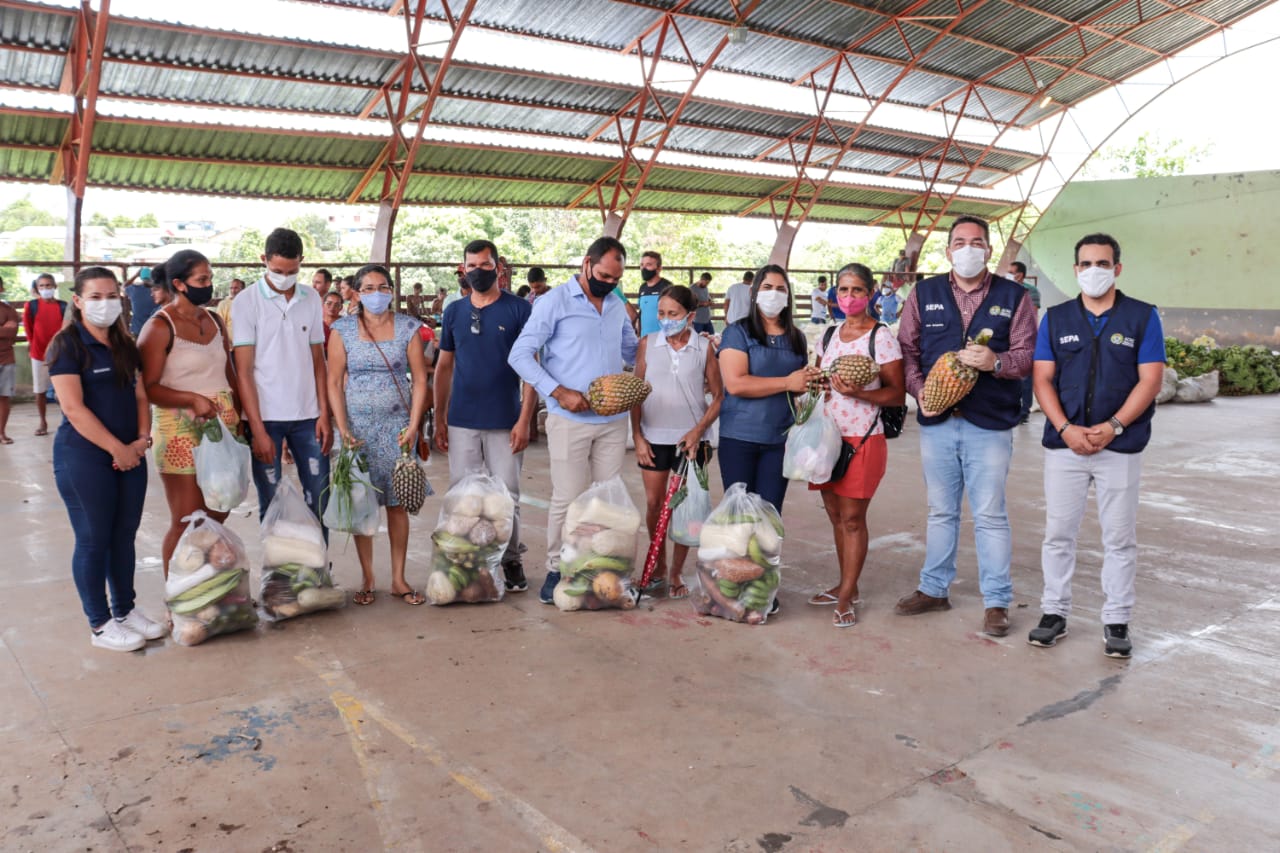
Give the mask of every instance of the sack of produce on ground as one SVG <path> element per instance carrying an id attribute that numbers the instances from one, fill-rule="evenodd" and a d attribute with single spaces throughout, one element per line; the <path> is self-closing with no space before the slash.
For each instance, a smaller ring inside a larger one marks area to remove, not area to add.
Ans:
<path id="1" fill-rule="evenodd" d="M 925 384 L 919 401 L 921 408 L 931 412 L 942 413 L 952 408 L 973 390 L 978 380 L 978 371 L 974 368 L 965 365 L 958 360 L 958 352 L 945 352 L 934 364 L 926 377 Z M 985 345 L 989 342 L 993 334 L 992 330 L 983 328 L 973 340 L 976 344 Z"/>
<path id="2" fill-rule="evenodd" d="M 181 645 L 194 646 L 216 635 L 252 628 L 259 621 L 250 595 L 249 566 L 243 543 L 235 533 L 207 516 L 202 510 L 182 519 L 189 524 L 176 546 L 165 585 L 166 605 L 171 614 L 173 639 Z"/>
<path id="3" fill-rule="evenodd" d="M 331 478 L 323 517 L 324 525 L 332 532 L 341 532 L 364 536 L 374 536 L 379 530 L 379 506 L 377 496 L 377 489 L 373 486 L 368 464 L 362 452 L 344 443 L 331 469 Z"/>
<path id="4" fill-rule="evenodd" d="M 711 511 L 708 473 L 705 467 L 691 461 L 689 466 L 690 472 L 685 478 L 681 487 L 672 497 L 673 508 L 669 528 L 669 536 L 675 543 L 687 546 L 698 546 L 700 539 L 701 529 Z"/>
<path id="5" fill-rule="evenodd" d="M 771 504 L 756 494 L 747 492 L 745 484 L 736 482 L 727 490 L 723 499 L 704 524 L 697 554 L 697 568 L 690 598 L 698 613 L 750 624 L 764 624 L 780 586 L 780 556 L 784 530 L 781 518 Z"/>
<path id="6" fill-rule="evenodd" d="M 250 481 L 251 450 L 230 431 L 221 417 L 214 417 L 196 425 L 199 442 L 192 450 L 197 482 L 203 496 L 206 507 L 212 512 L 229 512 L 241 504 L 247 495 Z"/>
<path id="7" fill-rule="evenodd" d="M 515 503 L 505 485 L 485 471 L 475 471 L 465 475 L 446 492 L 436 528 L 431 537 L 434 551 L 432 571 L 426 583 L 426 598 L 432 605 L 445 605 L 457 602 L 473 603 L 501 601 L 505 590 L 501 561 L 512 534 Z"/>
<path id="8" fill-rule="evenodd" d="M 818 389 L 801 395 L 795 408 L 795 424 L 789 428 L 784 452 L 783 475 L 788 479 L 820 484 L 828 481 L 841 452 L 842 439 L 838 423 L 826 412 L 825 393 Z"/>
<path id="9" fill-rule="evenodd" d="M 1220 388 L 1219 377 L 1219 372 L 1215 370 L 1202 375 L 1178 380 L 1176 393 L 1174 398 L 1175 402 L 1189 403 L 1206 402 L 1218 396 Z"/>
<path id="10" fill-rule="evenodd" d="M 263 566 L 261 578 L 260 599 L 263 609 L 271 619 L 280 620 L 316 611 L 341 608 L 346 605 L 347 597 L 345 590 L 334 585 L 328 568 L 327 549 L 320 524 L 304 499 L 301 488 L 292 478 L 283 477 L 262 521 Z"/>
<path id="11" fill-rule="evenodd" d="M 1155 401 L 1158 404 L 1165 404 L 1174 400 L 1178 389 L 1178 376 L 1176 370 L 1166 366 L 1163 371 L 1161 391 L 1157 394 Z"/>
<path id="12" fill-rule="evenodd" d="M 560 571 L 562 576 L 554 591 L 554 602 L 562 611 L 595 610 L 610 608 L 633 609 L 640 595 L 632 584 L 631 576 L 636 555 L 641 516 L 619 475 L 609 480 L 595 483 L 569 505 L 563 530 Z"/>

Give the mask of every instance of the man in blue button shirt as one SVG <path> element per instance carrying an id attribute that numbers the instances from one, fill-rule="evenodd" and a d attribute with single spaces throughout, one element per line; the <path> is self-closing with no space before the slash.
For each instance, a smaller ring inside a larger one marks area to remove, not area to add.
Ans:
<path id="1" fill-rule="evenodd" d="M 625 455 L 629 413 L 604 417 L 591 411 L 585 394 L 591 382 L 599 376 L 621 372 L 624 366 L 634 364 L 638 341 L 623 301 L 607 297 L 620 282 L 625 268 L 626 250 L 616 238 L 600 237 L 588 248 L 579 273 L 538 299 L 530 318 L 512 349 L 508 363 L 546 400 L 548 409 L 547 427 L 552 493 L 548 515 L 547 574 L 539 599 L 549 605 L 558 580 L 562 531 L 568 505 L 594 481 L 608 480 L 620 473 Z"/>

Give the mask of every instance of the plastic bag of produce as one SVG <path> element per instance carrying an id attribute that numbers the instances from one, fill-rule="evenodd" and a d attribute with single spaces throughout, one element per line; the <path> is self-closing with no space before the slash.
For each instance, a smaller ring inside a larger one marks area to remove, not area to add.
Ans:
<path id="1" fill-rule="evenodd" d="M 680 491 L 686 492 L 672 510 L 669 532 L 670 538 L 676 543 L 687 546 L 695 546 L 699 544 L 701 530 L 706 518 L 711 514 L 711 502 L 708 488 L 709 480 L 705 467 L 693 462 L 689 465 L 693 472 L 685 478 Z"/>
<path id="2" fill-rule="evenodd" d="M 633 609 L 639 596 L 631 581 L 641 517 L 621 478 L 617 476 L 609 480 L 595 483 L 569 505 L 564 526 L 560 569 L 562 576 L 554 591 L 554 603 L 563 611 L 615 608 Z"/>
<path id="3" fill-rule="evenodd" d="M 789 429 L 784 453 L 783 474 L 787 479 L 805 481 L 815 484 L 827 483 L 840 454 L 842 441 L 839 427 L 831 416 L 827 414 L 825 406 L 825 395 L 820 392 L 814 392 L 802 396 L 796 415 L 796 423 Z"/>
<path id="4" fill-rule="evenodd" d="M 464 476 L 447 491 L 432 539 L 434 553 L 431 573 L 426 584 L 426 598 L 432 604 L 494 602 L 502 599 L 505 589 L 501 560 L 512 534 L 515 503 L 505 485 L 486 471 L 473 471 Z"/>
<path id="5" fill-rule="evenodd" d="M 324 525 L 330 530 L 365 536 L 373 536 L 379 531 L 379 506 L 377 498 L 377 489 L 373 486 L 367 462 L 363 453 L 344 443 L 332 467 L 328 497 L 323 516 Z"/>
<path id="6" fill-rule="evenodd" d="M 207 516 L 202 510 L 182 519 L 189 524 L 179 541 L 171 561 L 165 586 L 166 606 L 171 614 L 173 639 L 181 645 L 194 646 L 216 635 L 252 628 L 258 620 L 250 594 L 248 562 L 243 543 L 235 533 Z"/>
<path id="7" fill-rule="evenodd" d="M 1204 402 L 1214 399 L 1219 393 L 1219 372 L 1217 370 L 1198 376 L 1178 380 L 1175 402 L 1190 403 Z"/>
<path id="8" fill-rule="evenodd" d="M 780 556 L 784 530 L 781 519 L 773 506 L 756 494 L 747 492 L 745 484 L 736 482 L 727 491 L 723 499 L 702 527 L 694 582 L 690 598 L 697 612 L 751 624 L 762 624 L 766 621 L 780 585 Z"/>
<path id="9" fill-rule="evenodd" d="M 249 489 L 251 451 L 248 445 L 241 443 L 227 427 L 221 417 L 214 417 L 198 426 L 200 441 L 192 450 L 198 485 L 209 511 L 228 513 L 244 501 Z"/>
<path id="10" fill-rule="evenodd" d="M 1176 370 L 1166 366 L 1163 371 L 1161 391 L 1157 394 L 1155 401 L 1158 404 L 1164 404 L 1173 401 L 1176 395 L 1178 388 L 1178 378 Z"/>
<path id="11" fill-rule="evenodd" d="M 275 621 L 315 611 L 345 607 L 347 597 L 345 590 L 334 585 L 328 568 L 327 549 L 320 524 L 304 499 L 300 486 L 292 478 L 284 477 L 280 482 L 262 521 L 263 566 L 261 576 L 260 601 L 267 616 Z"/>

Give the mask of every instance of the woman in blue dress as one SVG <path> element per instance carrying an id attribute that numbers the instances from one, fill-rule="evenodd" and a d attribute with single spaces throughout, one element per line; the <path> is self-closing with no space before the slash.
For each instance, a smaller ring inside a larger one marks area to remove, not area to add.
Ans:
<path id="1" fill-rule="evenodd" d="M 428 368 L 418 334 L 419 320 L 393 310 L 394 288 L 386 268 L 373 264 L 362 267 L 355 275 L 356 313 L 334 321 L 328 344 L 329 399 L 343 442 L 363 450 L 380 503 L 386 507 L 392 570 L 391 594 L 412 605 L 421 605 L 425 599 L 406 582 L 405 569 L 409 528 L 408 513 L 398 504 L 391 487 L 391 477 L 403 446 L 416 446 L 416 436 L 421 428 L 428 400 Z M 362 589 L 354 596 L 355 603 L 366 605 L 374 602 L 373 537 L 356 535 L 355 540 L 363 575 Z"/>

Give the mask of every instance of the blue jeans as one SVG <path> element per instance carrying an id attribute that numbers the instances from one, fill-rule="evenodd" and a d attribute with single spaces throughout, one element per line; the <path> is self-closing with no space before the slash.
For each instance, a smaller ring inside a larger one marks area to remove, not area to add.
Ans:
<path id="1" fill-rule="evenodd" d="M 282 445 L 287 442 L 295 463 L 305 499 L 318 520 L 322 520 L 330 473 L 330 462 L 315 434 L 316 419 L 295 421 L 266 421 L 264 424 L 275 448 L 274 462 L 270 465 L 263 464 L 255 458 L 252 463 L 252 473 L 258 498 L 260 521 L 265 514 L 273 498 L 281 475 Z M 322 526 L 327 543 L 328 530 Z"/>
<path id="2" fill-rule="evenodd" d="M 704 333 L 715 335 L 714 323 L 710 322 L 703 323 L 695 322 L 692 327 L 695 333 L 699 334 Z"/>
<path id="3" fill-rule="evenodd" d="M 53 458 L 55 483 L 64 502 L 75 538 L 72 566 L 73 578 L 91 629 L 103 625 L 114 615 L 121 619 L 134 609 L 135 539 L 142 515 L 148 476 L 146 462 L 126 472 L 113 470 L 111 457 L 105 452 L 68 449 L 55 442 Z M 110 589 L 111 605 L 109 609 L 106 589 Z"/>
<path id="4" fill-rule="evenodd" d="M 772 445 L 743 441 L 721 436 L 718 451 L 720 469 L 724 488 L 728 489 L 732 484 L 740 482 L 745 484 L 748 492 L 753 492 L 770 502 L 780 515 L 789 481 L 782 474 L 785 442 Z"/>
<path id="5" fill-rule="evenodd" d="M 1012 452 L 1012 432 L 1008 430 L 984 430 L 959 417 L 952 417 L 940 424 L 920 427 L 921 456 L 929 505 L 925 564 L 921 572 L 919 590 L 929 596 L 945 598 L 955 575 L 962 498 L 966 489 L 974 522 L 979 581 L 985 607 L 1008 607 L 1012 599 L 1011 566 L 1011 534 L 1005 499 L 1005 489 Z"/>

